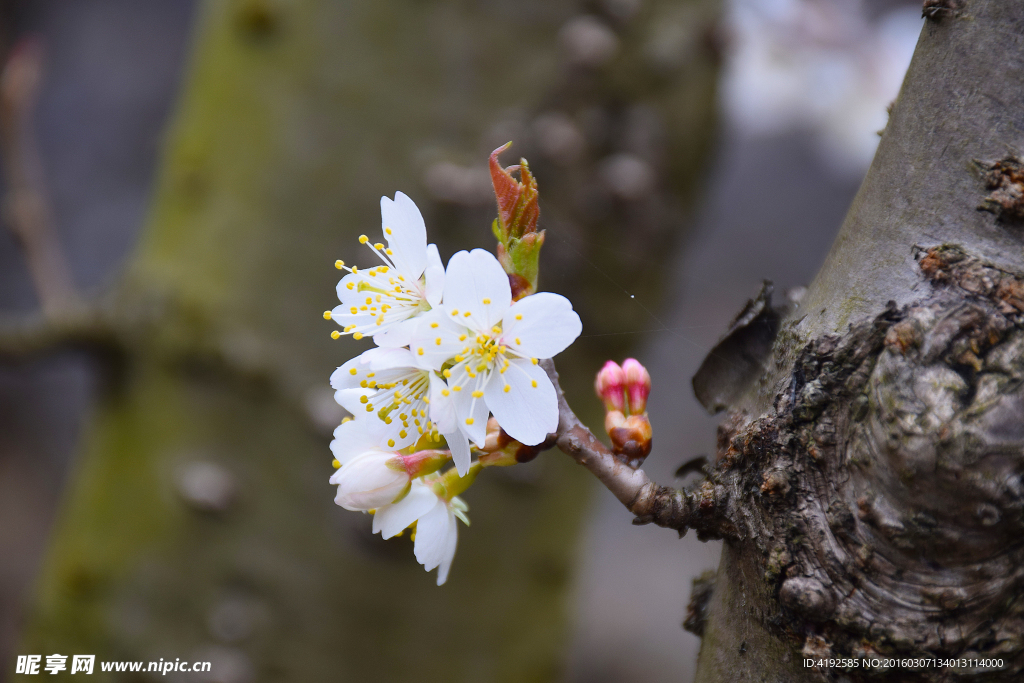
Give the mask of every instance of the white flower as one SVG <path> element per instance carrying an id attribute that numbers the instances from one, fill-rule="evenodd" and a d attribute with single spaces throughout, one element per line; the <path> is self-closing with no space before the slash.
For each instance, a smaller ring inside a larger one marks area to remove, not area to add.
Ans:
<path id="1" fill-rule="evenodd" d="M 417 357 L 407 348 L 377 348 L 369 350 L 345 363 L 331 375 L 331 385 L 336 391 L 336 400 L 359 419 L 381 423 L 373 428 L 380 440 L 378 444 L 381 448 L 400 449 L 411 445 L 425 435 L 444 436 L 448 441 L 459 474 L 465 474 L 469 467 L 471 457 L 468 445 L 455 426 L 453 420 L 446 420 L 443 428 L 437 425 L 429 409 L 428 394 L 432 381 L 440 382 L 435 373 L 417 366 Z"/>
<path id="2" fill-rule="evenodd" d="M 376 509 L 373 522 L 373 533 L 380 532 L 385 539 L 390 538 L 416 522 L 414 554 L 428 572 L 438 567 L 437 586 L 445 583 L 455 553 L 457 542 L 457 518 L 468 524 L 468 519 L 465 514 L 467 507 L 461 499 L 454 497 L 449 501 L 438 495 L 429 483 L 417 479 L 408 494 L 399 502 Z"/>
<path id="3" fill-rule="evenodd" d="M 335 503 L 348 510 L 369 510 L 393 503 L 409 490 L 411 478 L 408 473 L 388 467 L 386 463 L 398 454 L 393 451 L 387 451 L 379 448 L 379 434 L 374 432 L 372 423 L 352 420 L 344 423 L 335 430 L 335 439 L 330 446 L 341 466 L 330 479 L 330 483 L 338 486 Z"/>
<path id="4" fill-rule="evenodd" d="M 492 413 L 508 435 L 526 445 L 537 445 L 557 428 L 558 414 L 556 392 L 538 360 L 555 356 L 574 341 L 583 328 L 568 299 L 554 293 L 537 293 L 512 303 L 508 277 L 494 256 L 483 250 L 457 252 L 448 263 L 443 311 L 431 312 L 418 326 L 409 347 L 420 361 L 442 370 L 447 382 L 431 382 L 430 398 L 433 422 L 443 431 L 458 429 L 480 447 L 484 444 L 488 412 Z"/>
<path id="5" fill-rule="evenodd" d="M 342 326 L 345 334 L 351 334 L 357 339 L 371 335 L 379 346 L 398 347 L 406 345 L 411 331 L 407 323 L 413 317 L 438 305 L 441 300 L 444 281 L 444 271 L 436 246 L 427 244 L 425 225 L 421 214 L 411 199 L 398 191 L 394 200 L 382 196 L 381 207 L 383 230 L 388 247 L 380 243 L 371 244 L 365 235 L 360 237 L 360 243 L 369 244 L 384 264 L 366 269 L 348 268 L 340 261 L 338 266 L 350 272 L 338 284 L 337 291 L 341 304 L 332 310 L 330 317 Z"/>

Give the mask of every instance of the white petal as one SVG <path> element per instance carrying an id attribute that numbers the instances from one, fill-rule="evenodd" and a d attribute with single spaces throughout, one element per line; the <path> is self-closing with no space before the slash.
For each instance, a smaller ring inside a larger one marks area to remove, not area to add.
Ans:
<path id="1" fill-rule="evenodd" d="M 458 420 L 458 427 L 479 447 L 483 447 L 486 434 L 486 424 L 488 416 L 488 407 L 484 396 L 478 397 L 473 397 L 473 391 L 482 391 L 489 375 L 485 372 L 477 374 L 476 378 L 471 378 L 464 372 L 458 372 L 465 364 L 461 364 L 452 368 L 452 376 L 449 380 L 449 386 L 453 397 Z M 455 391 L 454 386 L 459 386 L 461 390 Z"/>
<path id="2" fill-rule="evenodd" d="M 511 291 L 507 275 L 495 257 L 483 249 L 475 249 L 470 252 L 460 251 L 450 259 L 445 277 L 444 309 L 452 318 L 476 330 L 488 330 L 500 321 L 511 303 Z"/>
<path id="3" fill-rule="evenodd" d="M 350 420 L 337 427 L 334 431 L 334 439 L 331 443 L 331 449 L 336 459 L 344 465 L 358 455 L 372 450 L 376 450 L 379 443 L 379 434 L 377 426 L 373 424 L 377 420 Z"/>
<path id="4" fill-rule="evenodd" d="M 432 243 L 427 246 L 427 265 L 424 272 L 425 284 L 425 297 L 427 301 L 432 307 L 436 307 L 441 303 L 442 299 L 445 277 L 445 270 L 436 245 Z"/>
<path id="5" fill-rule="evenodd" d="M 365 408 L 360 399 L 363 396 L 368 396 L 374 392 L 370 389 L 356 388 L 350 389 L 342 389 L 335 392 L 335 401 L 347 411 L 353 415 L 358 416 L 365 412 Z"/>
<path id="6" fill-rule="evenodd" d="M 461 352 L 466 346 L 466 339 L 473 333 L 464 326 L 454 322 L 441 312 L 432 311 L 417 318 L 418 326 L 409 344 L 410 352 L 418 366 L 427 369 L 440 370 L 443 364 Z"/>
<path id="7" fill-rule="evenodd" d="M 448 433 L 442 432 L 452 456 L 454 464 L 460 476 L 465 476 L 471 464 L 471 451 L 468 439 L 464 433 L 458 429 Z"/>
<path id="8" fill-rule="evenodd" d="M 443 585 L 446 581 L 456 550 L 458 534 L 457 533 L 457 525 L 454 514 L 449 513 L 449 519 L 450 529 L 446 539 L 447 543 L 444 549 L 441 561 L 438 567 L 437 586 Z"/>
<path id="9" fill-rule="evenodd" d="M 440 433 L 448 433 L 457 431 L 457 415 L 452 394 L 446 383 L 435 374 L 431 372 L 430 381 L 430 401 L 428 413 L 429 419 L 433 421 Z"/>
<path id="10" fill-rule="evenodd" d="M 335 503 L 346 509 L 356 511 L 377 508 L 390 504 L 409 487 L 409 476 L 403 472 L 398 472 L 387 467 L 386 460 L 394 456 L 394 453 L 374 450 L 358 455 L 339 469 L 330 481 L 339 486 L 335 498 Z"/>
<path id="11" fill-rule="evenodd" d="M 438 504 L 421 517 L 417 521 L 416 537 L 414 552 L 417 560 L 429 571 L 437 567 L 446 559 L 450 560 L 448 553 L 452 547 L 451 536 L 458 534 L 454 516 L 444 503 L 438 498 Z"/>
<path id="12" fill-rule="evenodd" d="M 392 323 L 382 327 L 386 328 L 382 333 L 374 334 L 373 339 L 376 344 L 381 347 L 399 348 L 409 345 L 411 341 L 418 322 L 417 317 L 413 316 L 404 320 Z"/>
<path id="13" fill-rule="evenodd" d="M 514 359 L 504 374 L 495 374 L 484 391 L 488 406 L 501 427 L 513 438 L 527 445 L 536 445 L 542 442 L 548 434 L 556 430 L 558 422 L 558 408 L 555 390 L 543 369 L 524 359 Z"/>
<path id="14" fill-rule="evenodd" d="M 413 201 L 403 193 L 397 191 L 394 202 L 386 197 L 381 198 L 382 227 L 392 253 L 390 257 L 399 273 L 412 281 L 418 280 L 427 264 L 426 242 L 426 228 L 421 214 Z"/>
<path id="15" fill-rule="evenodd" d="M 582 331 L 582 325 L 579 317 L 573 309 L 570 301 L 561 295 L 544 292 L 525 297 L 512 305 L 503 318 L 502 340 L 510 348 L 527 357 L 544 359 L 553 357 L 573 343 Z"/>
<path id="16" fill-rule="evenodd" d="M 401 500 L 396 503 L 378 508 L 374 516 L 373 525 L 373 533 L 381 532 L 383 539 L 390 538 L 410 525 L 436 506 L 444 506 L 433 490 L 417 481 L 413 485 L 409 493 Z"/>

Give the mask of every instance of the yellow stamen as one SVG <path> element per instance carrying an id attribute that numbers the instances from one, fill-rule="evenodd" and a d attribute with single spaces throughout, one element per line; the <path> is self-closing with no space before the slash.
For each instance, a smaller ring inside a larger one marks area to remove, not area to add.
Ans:
<path id="1" fill-rule="evenodd" d="M 335 267 L 339 270 L 343 268 L 345 264 L 343 260 L 337 260 L 335 263 Z"/>
<path id="2" fill-rule="evenodd" d="M 326 320 L 330 320 L 331 318 L 331 311 L 325 311 L 323 315 L 324 319 Z"/>
<path id="3" fill-rule="evenodd" d="M 341 336 L 341 333 L 336 330 L 331 332 L 331 338 L 336 340 L 337 339 Z"/>

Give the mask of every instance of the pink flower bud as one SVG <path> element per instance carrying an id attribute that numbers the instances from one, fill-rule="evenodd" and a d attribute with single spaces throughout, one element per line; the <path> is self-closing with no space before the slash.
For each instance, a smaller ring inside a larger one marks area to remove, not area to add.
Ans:
<path id="1" fill-rule="evenodd" d="M 595 381 L 595 390 L 598 396 L 604 403 L 606 411 L 625 411 L 625 388 L 626 378 L 622 367 L 609 359 L 597 374 Z"/>
<path id="2" fill-rule="evenodd" d="M 622 371 L 624 375 L 625 388 L 628 395 L 630 414 L 638 415 L 645 412 L 647 401 L 651 388 L 651 378 L 645 367 L 633 358 L 627 358 L 622 365 Z"/>
<path id="3" fill-rule="evenodd" d="M 409 455 L 395 455 L 386 461 L 386 465 L 393 470 L 407 473 L 412 478 L 420 477 L 437 471 L 451 458 L 450 452 L 446 450 L 431 449 L 416 452 Z"/>

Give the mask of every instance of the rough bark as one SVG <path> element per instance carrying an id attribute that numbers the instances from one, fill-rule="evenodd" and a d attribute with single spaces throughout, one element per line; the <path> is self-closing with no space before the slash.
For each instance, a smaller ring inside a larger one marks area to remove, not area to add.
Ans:
<path id="1" fill-rule="evenodd" d="M 922 36 L 873 163 L 822 270 L 795 311 L 784 320 L 762 377 L 730 408 L 709 480 L 722 489 L 737 532 L 727 538 L 713 592 L 692 622 L 703 632 L 698 683 L 729 681 L 1018 681 L 1024 672 L 1024 365 L 1024 252 L 1021 247 L 1019 151 L 1024 143 L 1024 5 L 993 0 L 930 3 Z M 919 668 L 804 668 L 803 658 L 997 658 L 1002 666 L 930 664 Z"/>
<path id="2" fill-rule="evenodd" d="M 545 199 L 541 220 L 551 239 L 541 285 L 578 298 L 590 333 L 602 332 L 618 303 L 578 284 L 592 261 L 624 282 L 669 257 L 691 186 L 705 159 L 714 112 L 715 56 L 709 38 L 716 2 L 651 2 L 633 19 L 604 16 L 620 47 L 610 62 L 592 65 L 568 64 L 559 31 L 586 10 L 575 3 L 540 0 L 522 3 L 212 0 L 203 7 L 191 75 L 168 144 L 153 213 L 124 282 L 102 313 L 76 313 L 57 325 L 32 321 L 0 335 L 0 353 L 24 355 L 66 342 L 109 350 L 110 381 L 87 438 L 39 585 L 39 597 L 21 653 L 94 653 L 102 660 L 210 659 L 240 680 L 551 680 L 558 676 L 573 540 L 588 482 L 563 458 L 526 466 L 527 474 L 483 477 L 468 495 L 474 527 L 464 530 L 450 581 L 440 590 L 415 562 L 407 540 L 384 542 L 370 535 L 368 518 L 333 507 L 327 441 L 319 407 L 329 373 L 357 348 L 331 339 L 321 311 L 333 305 L 334 259 L 358 254 L 356 236 L 379 225 L 377 197 L 402 189 L 417 199 L 445 257 L 456 249 L 491 245 L 488 228 L 495 211 L 486 186 L 485 153 L 517 132 L 493 142 L 491 132 L 517 108 L 525 135 L 541 114 L 560 113 L 585 130 L 582 153 L 570 162 L 523 142 L 515 150 L 530 156 Z M 619 146 L 638 118 L 655 123 L 649 182 L 643 196 L 619 196 L 602 185 L 602 161 L 615 153 L 644 154 Z M 591 405 L 590 368 L 626 347 L 623 336 L 581 339 L 576 363 L 589 370 L 566 389 Z M 599 237 L 572 248 L 571 229 L 609 231 L 613 219 L 644 233 L 624 261 L 621 250 L 601 248 Z M 448 195 L 437 164 L 469 162 L 479 163 L 485 187 Z M 644 291 L 661 289 L 660 276 L 634 280 Z"/>

